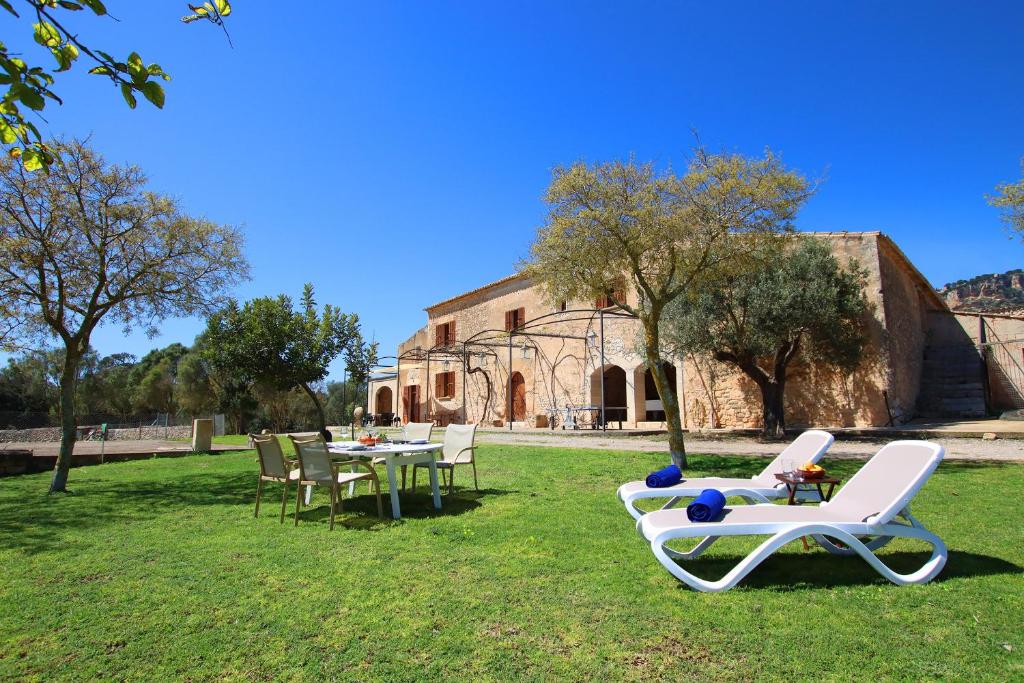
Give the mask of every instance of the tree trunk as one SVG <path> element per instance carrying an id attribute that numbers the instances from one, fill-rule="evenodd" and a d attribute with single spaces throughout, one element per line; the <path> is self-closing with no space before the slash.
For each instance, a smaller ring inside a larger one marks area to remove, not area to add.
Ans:
<path id="1" fill-rule="evenodd" d="M 679 403 L 678 398 L 669 382 L 661 357 L 659 336 L 656 319 L 644 322 L 644 336 L 645 354 L 652 373 L 653 380 L 663 404 L 669 437 L 669 446 L 672 462 L 682 469 L 688 465 L 684 438 L 680 416 Z"/>
<path id="2" fill-rule="evenodd" d="M 319 432 L 323 437 L 326 442 L 330 442 L 334 436 L 326 429 L 326 419 L 324 410 L 315 392 L 305 382 L 299 385 L 312 400 L 317 412 Z"/>
<path id="3" fill-rule="evenodd" d="M 760 384 L 763 407 L 763 435 L 767 438 L 780 438 L 785 436 L 785 425 L 783 405 L 784 389 L 784 379 L 781 383 L 778 378 L 771 378 Z"/>
<path id="4" fill-rule="evenodd" d="M 75 443 L 77 436 L 77 423 L 75 413 L 75 397 L 80 357 L 70 348 L 66 348 L 65 362 L 60 382 L 61 439 L 59 452 L 54 471 L 49 493 L 65 492 Z"/>

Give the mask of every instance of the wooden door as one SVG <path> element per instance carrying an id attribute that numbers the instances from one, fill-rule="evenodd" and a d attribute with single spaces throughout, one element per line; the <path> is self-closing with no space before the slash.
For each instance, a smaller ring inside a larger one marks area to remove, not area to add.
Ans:
<path id="1" fill-rule="evenodd" d="M 514 372 L 511 379 L 512 395 L 512 412 L 514 421 L 524 421 L 526 418 L 526 389 L 524 379 L 520 372 Z"/>
<path id="2" fill-rule="evenodd" d="M 403 386 L 403 410 L 405 418 L 405 422 L 420 422 L 419 385 Z"/>

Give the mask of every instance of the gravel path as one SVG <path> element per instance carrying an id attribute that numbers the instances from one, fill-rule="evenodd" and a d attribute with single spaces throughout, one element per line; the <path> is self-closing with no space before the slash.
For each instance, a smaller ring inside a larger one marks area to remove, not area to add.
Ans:
<path id="1" fill-rule="evenodd" d="M 478 441 L 490 444 L 521 445 L 648 452 L 667 452 L 667 442 L 639 436 L 627 437 L 577 435 L 569 433 L 507 432 L 486 431 L 478 433 Z M 939 433 L 931 439 L 946 447 L 946 460 L 1000 461 L 1024 462 L 1024 441 L 1007 439 L 988 441 L 977 438 L 943 438 Z M 721 455 L 753 455 L 775 457 L 781 446 L 777 443 L 760 443 L 752 438 L 738 437 L 710 439 L 691 436 L 686 439 L 688 452 Z M 860 458 L 871 457 L 887 440 L 842 439 L 835 442 L 829 451 L 829 456 Z"/>

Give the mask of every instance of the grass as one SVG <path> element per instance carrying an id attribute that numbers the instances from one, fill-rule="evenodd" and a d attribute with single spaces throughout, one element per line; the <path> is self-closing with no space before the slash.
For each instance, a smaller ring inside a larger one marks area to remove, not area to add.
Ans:
<path id="1" fill-rule="evenodd" d="M 326 494 L 318 491 L 297 528 L 277 521 L 272 486 L 259 519 L 252 516 L 256 466 L 251 452 L 131 462 L 75 469 L 70 477 L 74 495 L 46 498 L 47 474 L 0 479 L 0 680 L 224 680 L 613 679 L 911 679 L 932 678 L 1008 680 L 1023 677 L 1021 627 L 1024 622 L 1024 536 L 1021 525 L 1024 466 L 1007 464 L 945 463 L 919 496 L 914 514 L 946 540 L 952 553 L 943 575 L 927 586 L 897 587 L 884 581 L 858 558 L 839 558 L 792 543 L 730 593 L 701 595 L 680 585 L 657 564 L 613 494 L 618 484 L 653 469 L 663 458 L 650 454 L 544 448 L 484 446 L 478 452 L 482 492 L 461 488 L 435 513 L 425 492 L 403 500 L 403 522 L 379 521 L 366 491 L 346 505 L 336 530 L 328 533 Z M 694 565 L 702 576 L 721 576 L 755 541 L 723 541 Z M 692 472 L 740 476 L 759 470 L 763 460 L 694 455 Z M 896 542 L 882 552 L 897 567 L 910 567 L 926 558 L 926 547 Z M 859 463 L 843 460 L 825 464 L 848 477 Z"/>

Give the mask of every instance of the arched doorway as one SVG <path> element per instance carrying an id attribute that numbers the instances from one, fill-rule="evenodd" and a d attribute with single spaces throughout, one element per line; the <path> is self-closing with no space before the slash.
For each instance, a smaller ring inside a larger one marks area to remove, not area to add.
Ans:
<path id="1" fill-rule="evenodd" d="M 608 365 L 603 368 L 604 382 L 604 405 L 601 404 L 601 369 L 595 370 L 591 379 L 591 395 L 593 405 L 602 407 L 606 422 L 621 422 L 627 420 L 627 388 L 626 373 L 621 367 L 614 365 Z"/>
<path id="2" fill-rule="evenodd" d="M 392 391 L 389 387 L 385 386 L 378 389 L 376 393 L 375 410 L 375 414 L 382 415 L 393 414 L 393 409 L 392 407 L 393 395 Z"/>
<path id="3" fill-rule="evenodd" d="M 663 402 L 655 385 L 652 370 L 648 367 L 644 373 L 645 420 L 651 422 L 665 421 L 666 417 Z M 662 366 L 667 374 L 669 386 L 675 395 L 676 392 L 676 367 L 670 363 L 662 361 Z"/>
<path id="4" fill-rule="evenodd" d="M 526 418 L 526 390 L 525 381 L 521 373 L 517 372 L 513 372 L 511 378 L 512 413 L 513 421 L 524 421 Z"/>

